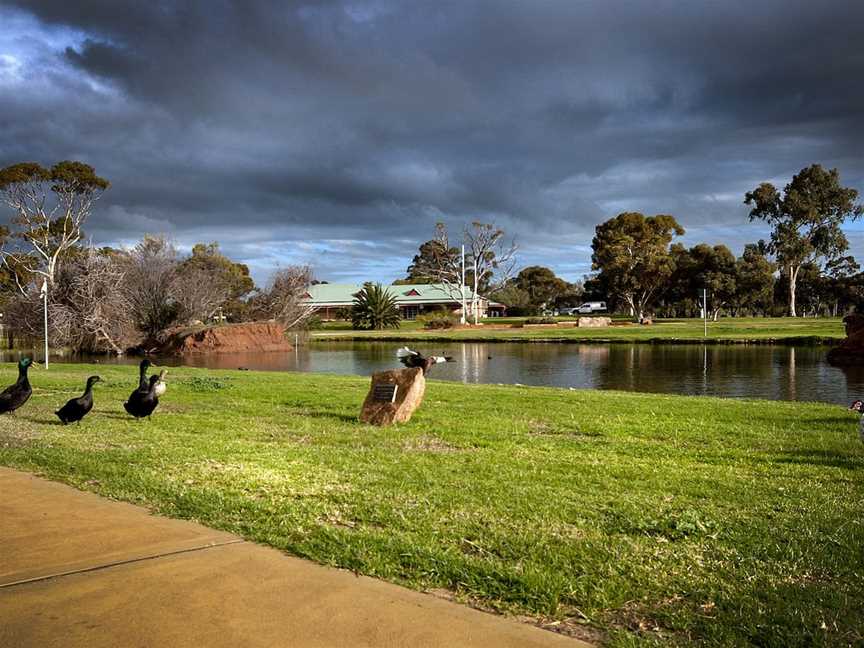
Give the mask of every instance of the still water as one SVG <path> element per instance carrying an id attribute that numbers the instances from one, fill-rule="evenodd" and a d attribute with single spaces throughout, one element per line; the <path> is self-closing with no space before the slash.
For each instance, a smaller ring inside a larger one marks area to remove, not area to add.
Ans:
<path id="1" fill-rule="evenodd" d="M 450 343 L 416 346 L 423 353 L 452 355 L 455 362 L 433 367 L 432 378 L 470 383 L 496 383 L 668 393 L 679 394 L 830 402 L 847 405 L 856 398 L 864 397 L 864 367 L 842 369 L 830 366 L 825 360 L 827 347 L 716 345 L 584 344 L 524 343 Z M 326 342 L 321 341 L 284 353 L 227 354 L 189 357 L 181 362 L 186 365 L 222 369 L 250 369 L 368 375 L 374 371 L 399 367 L 394 354 L 400 344 L 393 342 Z M 110 359 L 101 356 L 98 361 L 137 364 L 137 358 Z M 92 358 L 57 357 L 58 361 L 96 361 Z M 177 359 L 157 360 L 158 364 L 179 364 Z M 6 354 L 4 361 L 14 360 L 13 354 Z"/>

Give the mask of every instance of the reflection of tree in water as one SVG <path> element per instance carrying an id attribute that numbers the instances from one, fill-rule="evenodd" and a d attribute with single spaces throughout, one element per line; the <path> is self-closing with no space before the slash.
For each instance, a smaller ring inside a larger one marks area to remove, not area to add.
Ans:
<path id="1" fill-rule="evenodd" d="M 446 343 L 418 340 L 408 344 L 424 353 L 451 355 L 457 362 L 436 366 L 431 379 L 476 383 L 517 383 L 532 385 L 751 398 L 819 400 L 848 406 L 855 398 L 864 398 L 864 366 L 834 367 L 826 363 L 826 348 L 759 345 L 488 343 Z M 182 364 L 207 368 L 236 370 L 241 367 L 255 370 L 308 371 L 367 376 L 376 371 L 399 368 L 394 352 L 405 342 L 356 342 L 316 341 L 290 352 L 268 353 L 198 354 L 185 358 L 157 359 L 158 364 L 171 365 Z M 100 358 L 99 362 L 137 364 L 138 358 Z M 61 362 L 92 362 L 94 357 L 69 356 L 56 358 Z M 17 362 L 21 352 L 0 353 L 2 362 Z"/>

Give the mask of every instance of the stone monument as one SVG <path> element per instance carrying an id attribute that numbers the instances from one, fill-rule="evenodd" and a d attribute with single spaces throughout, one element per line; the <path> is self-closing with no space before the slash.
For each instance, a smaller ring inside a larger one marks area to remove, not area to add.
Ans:
<path id="1" fill-rule="evenodd" d="M 421 405 L 425 391 L 425 378 L 421 368 L 407 368 L 398 370 L 392 370 L 374 373 L 372 377 L 370 389 L 363 404 L 360 416 L 362 422 L 380 426 L 408 422 L 416 409 Z"/>

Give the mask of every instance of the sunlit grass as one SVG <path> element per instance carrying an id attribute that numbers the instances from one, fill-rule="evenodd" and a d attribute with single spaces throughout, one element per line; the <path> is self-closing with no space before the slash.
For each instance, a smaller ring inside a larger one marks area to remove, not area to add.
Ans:
<path id="1" fill-rule="evenodd" d="M 352 331 L 349 324 L 336 322 L 327 324 L 324 329 L 314 332 L 313 337 L 332 339 L 422 339 L 446 341 L 506 341 L 531 340 L 576 342 L 589 341 L 665 342 L 680 340 L 688 341 L 737 342 L 751 341 L 755 342 L 778 341 L 820 342 L 845 338 L 842 320 L 837 318 L 723 318 L 716 322 L 708 322 L 706 337 L 703 321 L 695 319 L 657 320 L 650 326 L 642 326 L 628 322 L 616 321 L 614 326 L 598 328 L 556 327 L 524 328 L 513 327 L 519 320 L 485 320 L 484 326 L 468 329 L 438 330 L 424 330 L 415 322 L 404 322 L 399 329 L 380 331 Z"/>
<path id="2" fill-rule="evenodd" d="M 17 415 L 0 417 L 0 461 L 112 497 L 147 505 L 161 514 L 197 520 L 304 557 L 417 588 L 449 591 L 458 599 L 614 645 L 680 644 L 789 646 L 848 645 L 864 642 L 864 447 L 858 439 L 856 416 L 836 406 L 608 392 L 429 383 L 425 402 L 410 424 L 384 429 L 358 424 L 356 417 L 369 381 L 362 378 L 309 374 L 204 371 L 186 368 L 171 369 L 168 393 L 151 421 L 131 421 L 121 403 L 136 382 L 134 367 L 57 365 L 48 372 L 33 370 L 34 397 Z M 52 412 L 97 372 L 107 381 L 97 386 L 95 412 L 80 426 L 59 426 Z M 14 380 L 11 364 L 0 372 L 3 384 Z"/>

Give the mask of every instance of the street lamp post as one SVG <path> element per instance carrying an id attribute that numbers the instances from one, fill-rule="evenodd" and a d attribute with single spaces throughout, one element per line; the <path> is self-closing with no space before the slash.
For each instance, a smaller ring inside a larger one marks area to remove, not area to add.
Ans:
<path id="1" fill-rule="evenodd" d="M 41 289 L 41 295 L 43 299 L 44 321 L 44 361 L 46 370 L 48 369 L 49 363 L 49 353 L 48 330 L 48 289 L 47 278 L 43 282 Z"/>

